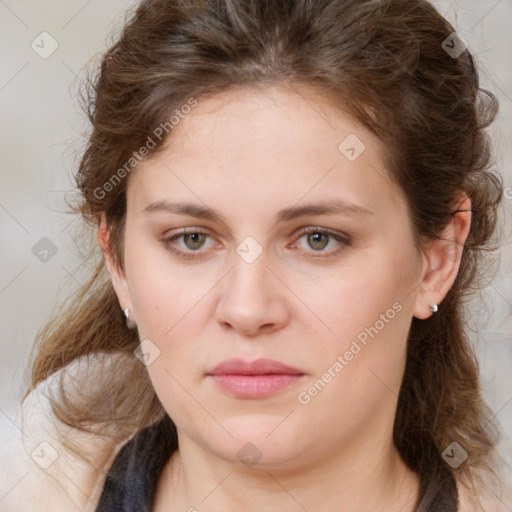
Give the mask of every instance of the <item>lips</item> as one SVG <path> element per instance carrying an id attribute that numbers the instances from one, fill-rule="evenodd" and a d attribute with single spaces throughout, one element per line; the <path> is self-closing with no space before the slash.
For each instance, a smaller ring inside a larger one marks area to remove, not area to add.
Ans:
<path id="1" fill-rule="evenodd" d="M 260 359 L 253 361 L 246 361 L 239 359 L 232 359 L 222 362 L 207 374 L 207 378 L 213 381 L 217 389 L 233 397 L 247 399 L 256 399 L 268 397 L 281 391 L 292 387 L 302 380 L 305 374 L 298 369 L 277 361 L 268 359 Z"/>
<path id="2" fill-rule="evenodd" d="M 207 373 L 207 375 L 268 375 L 275 374 L 298 375 L 303 375 L 304 373 L 298 369 L 275 360 L 267 359 L 260 359 L 253 361 L 245 361 L 241 359 L 229 359 L 217 365 L 214 369 Z"/>

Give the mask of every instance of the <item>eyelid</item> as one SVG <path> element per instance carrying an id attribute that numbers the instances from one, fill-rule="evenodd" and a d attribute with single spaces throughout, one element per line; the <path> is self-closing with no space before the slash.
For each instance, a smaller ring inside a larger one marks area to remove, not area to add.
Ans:
<path id="1" fill-rule="evenodd" d="M 347 242 L 351 239 L 349 236 L 343 233 L 327 228 L 319 227 L 321 226 L 307 225 L 309 226 L 302 227 L 295 230 L 294 235 L 295 236 L 298 234 L 302 235 L 312 233 L 324 233 L 329 235 L 333 237 L 337 237 L 346 240 Z"/>

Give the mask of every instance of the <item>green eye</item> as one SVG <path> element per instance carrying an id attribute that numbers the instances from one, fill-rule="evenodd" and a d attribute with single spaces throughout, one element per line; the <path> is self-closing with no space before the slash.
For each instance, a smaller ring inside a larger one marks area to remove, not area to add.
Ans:
<path id="1" fill-rule="evenodd" d="M 161 243 L 165 249 L 176 254 L 180 257 L 185 258 L 194 258 L 204 256 L 204 251 L 199 250 L 205 245 L 208 238 L 211 238 L 208 233 L 198 230 L 191 230 L 187 231 L 183 230 L 167 238 L 162 239 Z M 181 244 L 176 243 L 181 240 Z"/>
<path id="2" fill-rule="evenodd" d="M 329 241 L 329 235 L 321 232 L 310 234 L 307 235 L 307 239 L 310 246 L 312 248 L 315 250 L 322 250 L 328 245 Z"/>
<path id="3" fill-rule="evenodd" d="M 193 250 L 197 250 L 197 249 L 201 248 L 205 241 L 206 237 L 205 233 L 196 232 L 198 233 L 191 233 L 183 235 L 185 245 L 189 248 Z"/>
<path id="4" fill-rule="evenodd" d="M 322 228 L 312 226 L 304 229 L 300 232 L 296 243 L 303 238 L 305 238 L 307 246 L 313 250 L 309 250 L 305 249 L 305 252 L 308 253 L 314 257 L 328 257 L 336 255 L 346 246 L 350 246 L 350 240 L 348 236 Z M 331 250 L 325 250 L 331 243 L 332 241 L 334 246 Z"/>

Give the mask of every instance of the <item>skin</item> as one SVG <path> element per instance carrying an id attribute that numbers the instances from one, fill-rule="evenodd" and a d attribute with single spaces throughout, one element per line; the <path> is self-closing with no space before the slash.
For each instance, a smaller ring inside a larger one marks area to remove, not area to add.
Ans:
<path id="1" fill-rule="evenodd" d="M 418 488 L 417 476 L 406 468 L 392 443 L 392 427 L 405 364 L 407 335 L 413 317 L 424 319 L 430 316 L 429 304 L 440 304 L 454 282 L 471 220 L 470 211 L 455 214 L 444 235 L 453 242 L 433 241 L 421 254 L 415 247 L 406 202 L 383 166 L 381 141 L 315 92 L 281 87 L 264 90 L 239 89 L 204 98 L 175 128 L 165 148 L 142 161 L 128 180 L 124 271 L 114 263 L 108 249 L 108 230 L 103 217 L 98 236 L 119 302 L 137 324 L 141 341 L 148 337 L 161 353 L 147 368 L 156 393 L 178 429 L 179 451 L 172 456 L 160 477 L 154 510 L 271 510 L 335 510 L 414 511 Z M 231 356 L 251 360 L 265 356 L 299 368 L 305 375 L 301 381 L 267 399 L 237 399 L 216 388 L 204 373 Z M 402 308 L 306 405 L 297 396 L 321 378 L 366 327 L 372 326 L 397 302 Z M 340 199 L 363 206 L 373 213 L 362 215 L 312 215 L 276 222 L 276 215 L 283 208 Z M 142 212 L 150 204 L 159 201 L 190 203 L 215 210 L 224 221 L 204 219 L 165 211 Z M 178 233 L 181 227 L 208 233 L 204 239 L 178 238 L 170 246 L 200 255 L 195 259 L 184 259 L 161 244 L 163 239 Z M 367 148 L 354 162 L 349 160 L 337 148 L 349 134 L 355 134 Z M 236 247 L 249 235 L 261 246 L 262 254 L 250 264 L 237 254 Z M 242 463 L 236 453 L 249 441 L 261 452 L 261 459 L 250 468 Z M 301 233 L 307 225 L 350 237 L 348 246 L 333 239 Z M 459 209 L 470 210 L 469 198 L 460 197 Z"/>

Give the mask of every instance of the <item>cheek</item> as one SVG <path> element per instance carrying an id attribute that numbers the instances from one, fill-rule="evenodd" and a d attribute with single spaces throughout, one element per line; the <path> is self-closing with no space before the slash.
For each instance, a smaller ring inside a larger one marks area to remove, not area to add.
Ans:
<path id="1" fill-rule="evenodd" d="M 176 265 L 172 265 L 168 256 L 163 249 L 131 245 L 127 241 L 127 246 L 131 249 L 126 258 L 131 298 L 136 317 L 139 336 L 141 341 L 148 339 L 152 342 L 148 345 L 158 356 L 148 368 L 149 373 L 155 389 L 161 400 L 167 395 L 180 398 L 182 389 L 178 383 L 182 383 L 189 388 L 192 381 L 201 378 L 207 356 L 200 342 L 204 337 L 205 325 L 212 316 L 211 303 L 207 300 L 215 281 L 214 276 L 200 275 L 191 267 L 186 271 Z"/>
<path id="2" fill-rule="evenodd" d="M 170 265 L 170 259 L 163 248 L 131 243 L 127 239 L 126 262 L 130 295 L 137 321 L 140 338 L 155 338 L 155 341 L 161 342 L 172 335 L 173 331 L 182 327 L 187 324 L 186 315 L 199 303 L 200 297 L 206 293 L 206 283 L 202 283 L 198 280 L 191 280 L 175 265 Z"/>
<path id="3" fill-rule="evenodd" d="M 133 307 L 137 314 L 138 331 L 141 340 L 151 340 L 150 348 L 157 354 L 147 368 L 154 390 L 165 409 L 181 424 L 194 421 L 203 412 L 191 398 L 189 391 L 195 389 L 200 384 L 203 369 L 205 365 L 202 361 L 205 351 L 201 346 L 201 336 L 204 330 L 203 318 L 207 318 L 210 313 L 206 309 L 208 303 L 200 298 L 206 295 L 209 287 L 203 278 L 193 281 L 173 271 L 170 265 L 150 265 L 140 264 L 130 277 Z"/>
<path id="4" fill-rule="evenodd" d="M 311 399 L 311 403 L 315 402 L 315 407 L 332 407 L 333 402 L 339 404 L 340 415 L 357 417 L 375 407 L 386 397 L 391 399 L 398 394 L 405 365 L 407 340 L 412 314 L 411 284 L 414 270 L 402 255 L 395 256 L 381 251 L 377 260 L 361 262 L 359 266 L 352 266 L 322 281 L 323 285 L 308 295 L 308 304 L 313 311 L 318 312 L 322 322 L 311 317 L 316 330 L 315 349 L 311 351 L 312 367 L 316 368 L 309 385 L 313 385 L 310 393 L 307 387 L 302 388 L 306 393 L 304 400 Z M 305 280 L 299 293 L 305 293 L 307 285 Z"/>
<path id="5" fill-rule="evenodd" d="M 310 350 L 313 372 L 310 379 L 300 388 L 296 401 L 302 416 L 312 423 L 311 428 L 323 428 L 326 423 L 332 428 L 335 436 L 343 436 L 361 429 L 362 424 L 370 424 L 379 416 L 385 424 L 392 421 L 392 414 L 402 381 L 406 358 L 407 338 L 410 322 L 410 314 L 407 307 L 400 301 L 392 300 L 400 294 L 400 287 L 390 288 L 390 281 L 378 283 L 384 285 L 377 294 L 374 287 L 365 294 L 358 285 L 361 281 L 357 280 L 352 283 L 346 282 L 342 290 L 332 287 L 330 306 L 322 310 L 331 313 L 325 320 L 336 333 L 322 336 L 315 340 L 315 350 Z M 347 300 L 347 291 L 353 292 Z"/>
<path id="6" fill-rule="evenodd" d="M 408 295 L 411 287 L 407 268 L 392 261 L 382 262 L 382 256 L 380 261 L 366 261 L 356 266 L 350 266 L 324 276 L 309 276 L 295 280 L 294 291 L 308 307 L 303 318 L 308 318 L 308 324 L 319 333 L 318 339 L 327 348 L 331 345 L 341 348 L 359 335 L 363 342 L 368 329 L 374 332 L 373 326 L 381 333 L 391 334 L 397 326 L 398 318 L 408 316 L 402 313 L 407 310 L 411 299 Z M 400 331 L 404 331 L 404 324 L 402 324 Z M 400 273 L 395 269 L 403 269 Z"/>

